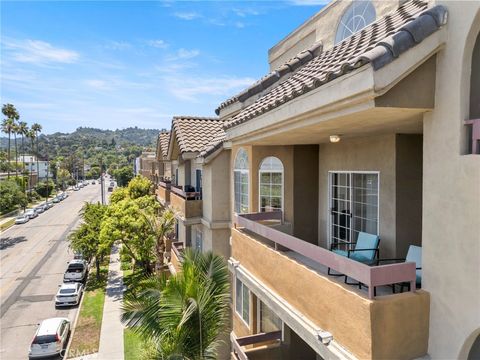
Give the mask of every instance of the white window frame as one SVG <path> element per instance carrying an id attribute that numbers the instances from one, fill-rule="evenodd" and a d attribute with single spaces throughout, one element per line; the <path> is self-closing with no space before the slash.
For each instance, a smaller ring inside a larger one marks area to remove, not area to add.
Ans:
<path id="1" fill-rule="evenodd" d="M 251 292 L 249 288 L 239 279 L 235 276 L 235 298 L 234 296 L 235 301 L 234 308 L 235 306 L 235 311 L 237 315 L 248 329 L 250 329 L 249 320 L 250 322 L 251 300 Z M 247 289 L 248 293 L 248 321 L 246 321 L 243 317 L 243 310 L 244 293 L 243 289 L 244 287 Z M 240 312 L 238 311 L 237 306 L 237 295 L 238 289 L 237 285 L 239 281 L 241 285 L 242 285 L 240 306 L 241 306 Z"/>
<path id="2" fill-rule="evenodd" d="M 195 230 L 195 248 L 199 250 L 201 252 L 203 252 L 203 231 L 197 228 Z M 198 245 L 198 240 L 200 236 L 200 248 Z"/>
<path id="3" fill-rule="evenodd" d="M 376 21 L 377 17 L 377 10 L 373 4 L 370 0 L 357 1 L 357 5 L 354 0 L 345 10 L 342 14 L 338 22 L 334 36 L 334 45 L 335 45 L 354 35 L 359 32 L 363 29 L 371 24 Z M 344 22 L 345 18 L 351 11 L 351 15 L 352 19 L 355 18 L 360 17 L 365 21 L 365 26 L 358 28 L 354 29 L 350 29 L 349 24 Z M 365 13 L 368 8 L 373 11 L 374 19 L 368 23 L 365 18 Z M 362 14 L 355 14 L 355 9 L 360 2 L 365 2 L 366 4 L 363 10 Z M 339 35 L 339 31 L 345 31 L 340 27 L 345 27 L 350 31 L 350 35 L 344 37 L 342 33 L 342 39 L 337 39 L 338 35 Z"/>
<path id="4" fill-rule="evenodd" d="M 262 301 L 258 298 L 257 299 L 257 332 L 260 333 L 261 331 L 261 305 Z M 280 319 L 281 323 L 281 341 L 284 342 L 285 327 L 285 323 L 284 322 L 281 318 L 277 316 Z M 266 306 L 267 306 L 265 303 L 263 304 Z"/>
<path id="5" fill-rule="evenodd" d="M 346 170 L 328 170 L 328 199 L 327 206 L 328 222 L 328 226 L 327 243 L 329 248 L 331 246 L 332 236 L 332 218 L 331 214 L 332 196 L 332 174 L 338 173 L 339 174 L 350 174 L 350 185 L 351 189 L 350 194 L 350 204 L 353 204 L 352 178 L 351 174 L 377 174 L 378 184 L 377 191 L 378 189 L 377 204 L 377 235 L 381 234 L 380 233 L 380 198 L 381 190 L 380 188 L 381 184 L 380 171 L 376 171 Z M 350 225 L 350 231 L 353 232 L 353 227 L 354 226 Z M 350 238 L 352 241 L 352 236 Z"/>
<path id="6" fill-rule="evenodd" d="M 268 156 L 264 158 L 263 158 L 259 166 L 258 175 L 258 211 L 261 212 L 261 174 L 264 173 L 281 173 L 282 177 L 281 188 L 281 210 L 283 215 L 284 209 L 284 197 L 285 199 L 284 192 L 285 170 L 285 168 L 281 159 L 275 156 Z M 279 160 L 282 166 L 282 171 L 262 170 L 261 169 L 262 164 L 268 157 L 272 157 L 275 158 Z"/>
<path id="7" fill-rule="evenodd" d="M 240 191 L 239 207 L 239 211 L 237 211 L 236 190 L 235 177 L 236 173 L 240 173 L 240 180 L 245 174 L 247 179 L 247 189 L 246 193 L 247 197 L 246 212 L 244 213 L 248 213 L 250 209 L 249 203 L 250 201 L 250 183 L 249 168 L 250 160 L 248 156 L 248 152 L 243 148 L 238 148 L 234 161 L 233 172 L 233 181 L 232 179 L 233 187 L 233 197 L 234 213 L 237 214 L 241 213 L 242 203 L 242 193 Z M 236 164 L 237 158 L 240 152 L 240 151 L 244 151 L 247 156 L 247 169 L 237 169 Z M 239 190 L 241 191 L 241 185 Z"/>

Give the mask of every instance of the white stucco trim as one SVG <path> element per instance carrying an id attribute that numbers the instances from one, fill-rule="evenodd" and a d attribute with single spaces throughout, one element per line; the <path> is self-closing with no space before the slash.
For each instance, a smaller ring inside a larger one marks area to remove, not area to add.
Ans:
<path id="1" fill-rule="evenodd" d="M 230 221 L 211 221 L 207 219 L 203 218 L 201 220 L 201 224 L 208 228 L 209 229 L 230 229 L 232 224 L 231 223 Z"/>
<path id="2" fill-rule="evenodd" d="M 228 261 L 228 266 L 231 273 L 242 282 L 264 303 L 285 323 L 297 334 L 315 351 L 325 360 L 342 359 L 357 359 L 354 355 L 350 353 L 336 342 L 332 335 L 309 320 L 300 312 L 261 281 L 257 279 L 237 261 L 231 257 Z"/>
<path id="3" fill-rule="evenodd" d="M 445 28 L 442 28 L 406 52 L 389 64 L 376 71 L 368 64 L 357 69 L 317 88 L 251 120 L 245 122 L 227 130 L 227 139 L 235 144 L 240 146 L 246 139 L 250 143 L 260 140 L 265 137 L 316 124 L 332 119 L 362 111 L 375 109 L 375 98 L 385 93 L 416 69 L 420 65 L 445 45 Z"/>

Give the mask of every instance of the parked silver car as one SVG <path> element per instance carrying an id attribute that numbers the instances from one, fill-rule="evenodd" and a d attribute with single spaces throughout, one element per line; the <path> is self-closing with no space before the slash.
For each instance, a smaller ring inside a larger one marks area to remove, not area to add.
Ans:
<path id="1" fill-rule="evenodd" d="M 29 208 L 31 209 L 26 209 L 24 214 L 30 218 L 31 219 L 32 219 L 38 216 L 38 213 L 34 210 L 36 209 Z"/>
<path id="2" fill-rule="evenodd" d="M 27 215 L 23 214 L 20 215 L 15 218 L 15 224 L 22 224 L 27 223 L 30 219 Z"/>
<path id="3" fill-rule="evenodd" d="M 40 324 L 32 341 L 29 353 L 29 358 L 36 358 L 54 356 L 62 353 L 67 343 L 68 336 L 70 331 L 70 322 L 68 318 L 51 318 L 45 320 Z"/>

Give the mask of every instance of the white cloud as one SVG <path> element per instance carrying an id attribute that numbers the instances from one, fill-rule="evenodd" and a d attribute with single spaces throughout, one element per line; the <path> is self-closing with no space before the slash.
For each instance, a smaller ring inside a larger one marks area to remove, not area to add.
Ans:
<path id="1" fill-rule="evenodd" d="M 287 2 L 291 5 L 300 6 L 321 6 L 325 5 L 330 1 L 326 0 L 290 0 Z"/>
<path id="2" fill-rule="evenodd" d="M 173 15 L 178 18 L 183 20 L 190 21 L 202 17 L 202 15 L 196 12 L 175 12 Z"/>
<path id="3" fill-rule="evenodd" d="M 39 40 L 33 40 L 29 39 L 25 40 L 19 40 L 9 39 L 1 41 L 4 48 L 9 52 L 12 59 L 18 62 L 30 63 L 40 65 L 45 65 L 53 63 L 73 63 L 77 61 L 80 56 L 78 52 L 71 50 L 54 47 L 52 44 Z"/>
<path id="4" fill-rule="evenodd" d="M 124 41 L 111 41 L 105 46 L 107 49 L 116 50 L 126 50 L 131 48 L 133 46 L 129 43 Z"/>
<path id="5" fill-rule="evenodd" d="M 260 13 L 260 12 L 254 9 L 250 8 L 242 8 L 244 9 L 237 8 L 232 9 L 232 10 L 237 16 L 242 17 L 246 17 L 250 15 L 256 16 L 261 14 Z"/>
<path id="6" fill-rule="evenodd" d="M 244 28 L 245 26 L 246 25 L 242 22 L 235 22 L 235 27 L 240 28 Z"/>
<path id="7" fill-rule="evenodd" d="M 145 43 L 148 43 L 146 44 L 152 47 L 164 49 L 168 47 L 169 45 L 165 41 L 160 39 L 155 39 L 157 40 L 149 40 Z"/>
<path id="8" fill-rule="evenodd" d="M 200 51 L 196 49 L 187 49 L 181 48 L 174 53 L 170 55 L 166 58 L 167 61 L 188 60 L 192 59 L 196 57 L 200 54 Z"/>
<path id="9" fill-rule="evenodd" d="M 85 84 L 97 90 L 107 90 L 111 89 L 111 88 L 110 84 L 105 81 L 96 79 L 88 79 L 90 80 L 85 80 Z"/>
<path id="10" fill-rule="evenodd" d="M 178 76 L 174 77 L 169 77 L 165 78 L 169 91 L 176 97 L 183 100 L 198 102 L 200 96 L 217 96 L 226 97 L 245 88 L 253 83 L 255 79 L 247 77 L 231 77 L 227 76 L 221 77 L 199 77 Z"/>

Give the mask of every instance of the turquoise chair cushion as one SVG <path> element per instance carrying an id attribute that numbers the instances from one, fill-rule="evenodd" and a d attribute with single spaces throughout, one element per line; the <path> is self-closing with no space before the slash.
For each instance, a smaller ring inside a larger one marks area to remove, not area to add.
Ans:
<path id="1" fill-rule="evenodd" d="M 417 268 L 421 268 L 422 266 L 422 248 L 418 246 L 410 245 L 407 254 L 405 261 L 408 262 L 415 262 Z M 418 269 L 417 271 L 416 269 L 416 284 L 421 285 L 422 274 L 422 270 Z"/>
<path id="2" fill-rule="evenodd" d="M 359 232 L 356 244 L 354 249 L 377 249 L 379 244 L 379 236 L 377 235 L 370 234 L 363 232 Z M 355 254 L 360 255 L 365 258 L 370 262 L 373 262 L 376 254 L 375 250 L 370 250 L 366 251 L 360 251 Z M 352 253 L 351 256 L 352 258 Z"/>
<path id="3" fill-rule="evenodd" d="M 365 251 L 357 252 L 351 251 L 350 254 L 350 258 L 357 261 L 367 264 L 371 264 L 375 262 L 375 260 L 367 257 L 362 254 Z M 331 250 L 335 253 L 342 256 L 347 257 L 348 257 L 348 252 L 344 250 L 340 250 L 334 249 L 336 250 Z"/>

